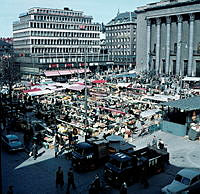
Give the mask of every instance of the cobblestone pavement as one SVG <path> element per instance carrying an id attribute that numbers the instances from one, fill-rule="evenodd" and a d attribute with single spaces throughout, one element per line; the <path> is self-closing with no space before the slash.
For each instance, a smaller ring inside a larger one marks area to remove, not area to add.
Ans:
<path id="1" fill-rule="evenodd" d="M 66 183 L 67 177 L 66 177 L 68 169 L 71 167 L 71 161 L 66 159 L 63 155 L 58 158 L 54 158 L 54 150 L 50 149 L 46 149 L 42 148 L 39 152 L 41 156 L 39 156 L 36 161 L 25 152 L 21 152 L 10 154 L 6 152 L 2 152 L 3 189 L 3 193 L 6 193 L 9 184 L 14 186 L 14 194 L 53 194 L 66 193 Z M 162 138 L 165 144 L 167 144 L 168 150 L 170 153 L 170 165 L 166 167 L 165 172 L 154 176 L 149 179 L 149 189 L 144 189 L 142 185 L 138 183 L 133 185 L 128 188 L 128 193 L 141 194 L 156 194 L 160 193 L 160 189 L 164 186 L 171 182 L 173 178 L 177 171 L 184 167 L 195 168 L 200 168 L 200 151 L 199 153 L 200 141 L 191 141 L 182 137 L 175 136 L 171 134 L 159 131 L 153 134 L 138 138 L 132 141 L 133 144 L 137 146 L 137 149 L 144 147 L 151 141 L 154 135 L 156 135 L 158 139 Z M 89 185 L 95 176 L 97 172 L 103 177 L 103 167 L 99 169 L 91 172 L 83 173 L 79 173 L 75 172 L 75 181 L 77 186 L 77 190 L 71 190 L 71 194 L 84 194 L 88 193 Z M 55 188 L 55 173 L 58 166 L 60 166 L 63 168 L 64 174 L 65 185 L 62 191 Z M 119 193 L 118 189 L 113 189 L 107 193 L 114 194 Z"/>

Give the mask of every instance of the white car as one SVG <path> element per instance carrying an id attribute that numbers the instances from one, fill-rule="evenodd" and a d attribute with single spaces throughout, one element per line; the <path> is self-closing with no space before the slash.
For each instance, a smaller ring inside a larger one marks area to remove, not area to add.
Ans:
<path id="1" fill-rule="evenodd" d="M 192 193 L 200 193 L 200 170 L 188 169 L 181 169 L 176 175 L 174 179 L 171 184 L 168 185 L 161 189 L 162 193 L 171 194 L 175 194 L 177 193 L 181 194 Z"/>

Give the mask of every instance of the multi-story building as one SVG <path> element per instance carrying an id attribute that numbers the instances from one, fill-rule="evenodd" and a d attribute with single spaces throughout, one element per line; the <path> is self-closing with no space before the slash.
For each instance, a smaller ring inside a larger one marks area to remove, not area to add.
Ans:
<path id="1" fill-rule="evenodd" d="M 140 71 L 154 71 L 158 74 L 169 74 L 193 76 L 200 76 L 200 7 L 199 0 L 162 0 L 162 1 L 145 5 L 145 6 L 137 8 L 137 55 L 136 59 L 137 65 L 137 69 Z"/>
<path id="2" fill-rule="evenodd" d="M 126 12 L 124 13 L 118 13 L 116 17 L 109 22 L 106 26 L 106 42 L 109 54 L 114 62 L 114 65 L 119 69 L 129 69 L 134 67 L 135 66 L 136 54 L 136 30 L 137 26 L 136 21 L 136 14 L 133 12 Z"/>
<path id="3" fill-rule="evenodd" d="M 2 38 L 4 39 L 0 39 L 0 57 L 8 55 L 9 53 L 13 53 L 13 49 L 12 40 L 11 38 Z"/>
<path id="4" fill-rule="evenodd" d="M 87 16 L 81 11 L 73 11 L 68 8 L 60 9 L 54 9 L 33 7 L 25 13 L 19 15 L 19 21 L 13 23 L 13 44 L 15 52 L 19 54 L 18 61 L 20 65 L 21 72 L 26 73 L 38 73 L 49 68 L 63 68 L 71 66 L 78 66 L 84 62 L 86 56 L 91 58 L 99 54 L 100 46 L 100 24 L 96 23 L 92 23 L 92 16 Z"/>

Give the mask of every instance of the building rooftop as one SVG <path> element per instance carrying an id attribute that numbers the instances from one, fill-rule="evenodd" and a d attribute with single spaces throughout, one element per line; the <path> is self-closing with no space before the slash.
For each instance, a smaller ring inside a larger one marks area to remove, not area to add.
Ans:
<path id="1" fill-rule="evenodd" d="M 137 8 L 136 13 L 137 13 L 153 10 L 161 9 L 165 9 L 177 6 L 181 6 L 188 5 L 192 4 L 199 3 L 199 0 L 162 0 L 157 2 L 156 2 L 145 5 Z"/>
<path id="2" fill-rule="evenodd" d="M 123 13 L 118 13 L 116 17 L 110 21 L 107 25 L 114 25 L 118 24 L 127 23 L 133 22 L 135 21 L 137 16 L 136 16 L 135 12 L 125 12 Z"/>
<path id="3" fill-rule="evenodd" d="M 166 106 L 167 106 L 175 108 L 179 108 L 179 109 L 187 111 L 200 110 L 200 96 L 197 96 L 193 97 L 185 99 L 180 99 L 175 101 L 171 101 L 163 103 L 160 104 Z"/>

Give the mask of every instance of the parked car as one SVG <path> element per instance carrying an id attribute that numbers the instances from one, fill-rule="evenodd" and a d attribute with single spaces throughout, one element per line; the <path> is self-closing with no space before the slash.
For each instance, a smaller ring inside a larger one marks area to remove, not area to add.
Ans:
<path id="1" fill-rule="evenodd" d="M 174 193 L 172 194 L 178 193 L 182 194 L 191 193 L 199 193 L 200 189 L 200 170 L 190 169 L 181 169 L 176 175 L 174 179 L 171 184 L 168 185 L 161 189 L 162 193 Z"/>
<path id="2" fill-rule="evenodd" d="M 3 135 L 2 138 L 2 146 L 5 147 L 6 150 L 10 152 L 13 151 L 15 151 L 24 150 L 24 146 L 23 144 L 16 135 L 12 134 L 8 134 L 10 135 Z"/>

